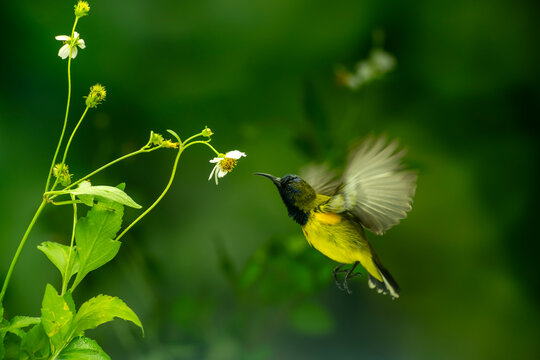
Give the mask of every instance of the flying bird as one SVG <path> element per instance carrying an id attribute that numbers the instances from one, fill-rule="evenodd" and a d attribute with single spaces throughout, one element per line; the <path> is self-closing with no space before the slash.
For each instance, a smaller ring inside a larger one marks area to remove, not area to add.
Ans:
<path id="1" fill-rule="evenodd" d="M 291 218 L 299 224 L 309 244 L 326 256 L 341 264 L 332 271 L 337 287 L 350 293 L 347 281 L 360 273 L 353 273 L 359 263 L 366 269 L 368 276 L 368 283 L 371 288 L 376 288 L 379 293 L 388 294 L 393 298 L 398 298 L 400 290 L 398 284 L 382 264 L 365 234 L 366 229 L 377 235 L 381 235 L 405 218 L 412 207 L 412 201 L 416 187 L 417 173 L 406 169 L 401 162 L 406 151 L 399 150 L 397 141 L 389 142 L 383 137 L 369 137 L 352 151 L 341 179 L 337 179 L 324 165 L 310 166 L 303 176 L 289 174 L 280 178 L 269 174 L 261 173 L 255 174 L 268 178 L 275 184 Z M 338 274 L 345 274 L 340 284 Z M 343 268 L 348 264 L 353 264 L 348 270 Z"/>

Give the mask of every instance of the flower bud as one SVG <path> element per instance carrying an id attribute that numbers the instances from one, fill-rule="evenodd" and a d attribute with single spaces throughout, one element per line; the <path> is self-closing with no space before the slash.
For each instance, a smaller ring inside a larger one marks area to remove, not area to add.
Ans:
<path id="1" fill-rule="evenodd" d="M 71 179 L 72 175 L 69 172 L 68 165 L 64 164 L 62 167 L 62 164 L 56 164 L 53 168 L 53 176 L 58 179 L 59 183 L 63 186 L 65 187 L 71 184 Z"/>
<path id="2" fill-rule="evenodd" d="M 84 1 L 79 1 L 75 6 L 75 15 L 78 19 L 79 18 L 83 17 L 89 14 L 90 8 L 88 2 Z"/>
<path id="3" fill-rule="evenodd" d="M 212 130 L 209 128 L 205 126 L 205 129 L 203 129 L 202 134 L 202 136 L 207 137 L 211 137 L 213 134 Z"/>
<path id="4" fill-rule="evenodd" d="M 101 85 L 100 84 L 96 84 L 90 88 L 90 92 L 88 96 L 84 98 L 86 98 L 86 106 L 90 108 L 94 108 L 98 105 L 103 101 L 104 101 L 106 96 L 106 92 L 105 88 Z"/>
<path id="5" fill-rule="evenodd" d="M 151 144 L 155 146 L 158 146 L 162 144 L 164 140 L 163 136 L 157 133 L 152 132 L 150 142 L 151 140 Z"/>
<path id="6" fill-rule="evenodd" d="M 178 142 L 174 142 L 170 140 L 166 140 L 162 142 L 162 147 L 167 148 L 178 148 L 179 144 Z"/>

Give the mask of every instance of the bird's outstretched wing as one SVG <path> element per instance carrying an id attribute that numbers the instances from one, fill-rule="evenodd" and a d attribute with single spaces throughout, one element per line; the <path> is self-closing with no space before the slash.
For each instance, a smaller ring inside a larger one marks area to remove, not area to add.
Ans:
<path id="1" fill-rule="evenodd" d="M 335 194 L 340 184 L 340 180 L 336 173 L 332 170 L 325 164 L 310 164 L 300 169 L 299 173 L 301 178 L 308 182 L 313 188 L 317 194 L 323 194 L 321 195 L 331 196 Z"/>
<path id="2" fill-rule="evenodd" d="M 374 233 L 380 235 L 407 216 L 407 212 L 411 210 L 412 198 L 415 192 L 417 175 L 414 171 L 405 170 L 401 164 L 401 160 L 405 153 L 404 149 L 396 153 L 398 146 L 396 140 L 388 144 L 386 138 L 382 137 L 376 139 L 372 137 L 364 141 L 351 155 L 339 188 L 324 207 L 323 211 L 342 212 L 349 211 L 355 214 L 360 220 L 363 226 Z"/>

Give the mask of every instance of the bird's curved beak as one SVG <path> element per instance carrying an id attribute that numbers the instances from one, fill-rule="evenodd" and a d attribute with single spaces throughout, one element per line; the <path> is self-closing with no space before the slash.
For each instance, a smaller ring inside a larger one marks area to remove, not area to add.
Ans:
<path id="1" fill-rule="evenodd" d="M 256 172 L 258 173 L 254 173 L 254 175 L 257 175 L 265 177 L 271 180 L 276 186 L 280 186 L 281 184 L 281 178 L 276 177 L 272 175 L 264 173 L 260 173 Z"/>

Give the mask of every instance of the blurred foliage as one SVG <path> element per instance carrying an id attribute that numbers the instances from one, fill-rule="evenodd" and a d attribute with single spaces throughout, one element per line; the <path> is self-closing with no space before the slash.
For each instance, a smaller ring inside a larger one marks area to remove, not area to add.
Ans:
<path id="1" fill-rule="evenodd" d="M 245 151 L 248 156 L 218 187 L 206 180 L 212 167 L 206 149 L 194 149 L 183 159 L 170 197 L 128 235 L 116 261 L 89 275 L 76 303 L 102 292 L 123 298 L 139 316 L 146 330 L 144 339 L 126 323 L 111 324 L 90 333 L 114 359 L 321 359 L 338 358 L 535 359 L 540 355 L 540 288 L 535 261 L 540 248 L 535 229 L 539 157 L 538 120 L 539 89 L 537 31 L 538 4 L 534 1 L 352 1 L 146 1 L 91 3 L 92 13 L 78 28 L 87 45 L 74 62 L 73 113 L 82 109 L 88 87 L 98 81 L 108 88 L 108 101 L 90 116 L 69 160 L 70 171 L 79 175 L 145 143 L 148 130 L 174 129 L 181 135 L 197 132 L 207 125 L 216 133 L 220 148 Z M 353 280 L 351 296 L 336 289 L 330 271 L 336 264 L 309 247 L 297 226 L 289 219 L 276 191 L 265 181 L 250 175 L 257 170 L 279 176 L 295 172 L 309 161 L 326 161 L 341 168 L 348 147 L 371 132 L 387 134 L 409 149 L 405 160 L 420 173 L 416 199 L 410 216 L 382 238 L 370 237 L 375 248 L 402 288 L 401 299 L 393 301 L 369 289 L 364 275 Z M 66 89 L 65 64 L 58 56 L 55 36 L 69 31 L 72 7 L 63 2 L 11 1 L 0 4 L 0 21 L 4 36 L 0 93 L 0 195 L 2 202 L 0 257 L 0 275 L 4 275 L 19 239 L 38 203 L 62 121 Z M 69 242 L 69 209 L 49 208 L 40 220 L 18 264 L 6 298 L 6 317 L 38 309 L 46 281 L 58 287 L 60 279 L 44 255 L 34 247 L 45 241 Z M 172 155 L 164 153 L 130 160 L 93 179 L 94 184 L 127 182 L 135 201 L 148 206 L 165 183 Z M 339 63 L 350 69 L 372 50 L 372 31 L 378 27 L 385 30 L 384 49 L 395 56 L 398 65 L 390 74 L 353 92 L 336 84 L 333 71 Z M 137 210 L 128 209 L 125 221 L 137 216 Z"/>

